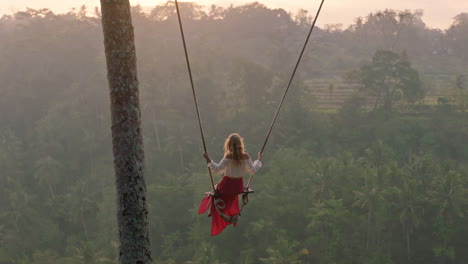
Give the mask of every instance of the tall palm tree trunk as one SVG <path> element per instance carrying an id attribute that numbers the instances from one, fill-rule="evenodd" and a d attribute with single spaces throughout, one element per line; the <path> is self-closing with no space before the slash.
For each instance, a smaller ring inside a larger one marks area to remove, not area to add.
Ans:
<path id="1" fill-rule="evenodd" d="M 100 0 L 101 4 L 104 39 L 111 102 L 112 138 L 117 196 L 117 218 L 120 242 L 119 253 L 119 263 L 124 264 L 149 264 L 151 260 L 150 244 L 148 228 L 148 215 L 146 199 L 146 187 L 144 179 L 144 157 L 141 126 L 136 59 L 133 28 L 131 18 L 129 0 Z"/>

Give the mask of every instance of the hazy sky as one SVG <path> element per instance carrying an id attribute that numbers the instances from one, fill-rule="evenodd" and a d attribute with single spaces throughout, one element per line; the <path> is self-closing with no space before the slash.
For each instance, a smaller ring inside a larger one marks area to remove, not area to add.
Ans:
<path id="1" fill-rule="evenodd" d="M 364 16 L 371 12 L 388 8 L 400 10 L 407 9 L 422 9 L 426 12 L 423 18 L 427 25 L 431 27 L 446 29 L 452 22 L 452 18 L 456 15 L 463 12 L 468 12 L 468 0 L 325 0 L 323 12 L 319 20 L 319 24 L 335 24 L 340 23 L 347 25 L 353 22 L 354 18 L 360 16 Z M 83 4 L 92 7 L 101 5 L 99 0 L 0 0 L 0 14 L 10 14 L 26 7 L 37 8 L 49 8 L 59 13 L 67 11 L 73 7 L 78 7 Z M 319 0 L 258 0 L 269 7 L 282 8 L 293 12 L 300 8 L 306 9 L 312 12 L 318 7 Z M 244 0 L 195 0 L 191 1 L 207 5 L 215 4 L 224 6 L 232 3 L 236 5 L 248 3 L 254 1 Z M 166 2 L 166 0 L 130 0 L 133 6 L 139 3 L 143 6 L 153 6 L 160 3 Z"/>

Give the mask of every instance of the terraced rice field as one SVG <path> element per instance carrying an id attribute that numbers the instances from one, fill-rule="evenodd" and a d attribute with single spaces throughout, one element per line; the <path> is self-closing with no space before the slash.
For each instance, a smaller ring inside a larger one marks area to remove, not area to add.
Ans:
<path id="1" fill-rule="evenodd" d="M 341 77 L 332 78 L 318 78 L 305 81 L 307 87 L 307 91 L 305 96 L 306 104 L 315 110 L 327 112 L 336 112 L 353 93 L 357 92 L 358 88 L 357 86 L 349 83 L 345 83 Z M 437 103 L 437 98 L 444 95 L 442 94 L 443 87 L 447 87 L 450 81 L 446 78 L 442 78 L 439 76 L 435 76 L 437 77 L 430 80 L 428 93 L 422 103 L 432 105 Z M 366 107 L 370 108 L 373 106 L 374 98 L 368 98 Z"/>
<path id="2" fill-rule="evenodd" d="M 322 78 L 305 81 L 308 89 L 306 95 L 307 99 L 311 104 L 310 106 L 312 109 L 326 111 L 335 111 L 341 107 L 347 98 L 349 98 L 356 90 L 357 92 L 357 87 L 351 85 L 343 82 L 341 78 Z"/>

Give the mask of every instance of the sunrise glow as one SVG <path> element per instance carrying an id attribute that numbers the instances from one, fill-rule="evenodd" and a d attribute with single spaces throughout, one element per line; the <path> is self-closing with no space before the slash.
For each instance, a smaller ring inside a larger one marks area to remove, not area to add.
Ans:
<path id="1" fill-rule="evenodd" d="M 353 23 L 354 19 L 360 16 L 365 16 L 371 12 L 386 9 L 407 10 L 405 9 L 413 10 L 420 9 L 424 10 L 424 20 L 429 27 L 447 28 L 453 21 L 454 16 L 462 12 L 468 12 L 468 1 L 462 0 L 452 0 L 448 2 L 417 0 L 412 1 L 398 0 L 391 1 L 387 0 L 362 0 L 358 1 L 350 0 L 342 0 L 340 1 L 330 1 L 325 3 L 325 8 L 319 24 L 342 24 L 345 26 Z M 18 11 L 23 10 L 27 7 L 34 8 L 48 8 L 57 13 L 64 13 L 69 11 L 73 8 L 77 8 L 82 5 L 86 5 L 91 9 L 101 4 L 98 0 L 18 0 L 14 1 L 0 1 L 0 15 L 7 14 L 11 14 Z M 320 1 L 300 0 L 293 1 L 285 0 L 265 0 L 260 2 L 271 8 L 282 8 L 288 11 L 295 12 L 299 9 L 305 9 L 311 11 L 315 10 Z M 206 6 L 214 4 L 221 6 L 238 5 L 254 2 L 249 0 L 194 0 L 190 1 Z M 130 0 L 131 5 L 140 5 L 144 7 L 150 7 L 167 2 L 164 0 Z"/>

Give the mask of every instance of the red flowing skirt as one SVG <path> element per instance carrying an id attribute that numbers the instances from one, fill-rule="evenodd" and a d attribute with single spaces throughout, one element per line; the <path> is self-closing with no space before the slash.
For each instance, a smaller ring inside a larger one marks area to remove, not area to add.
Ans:
<path id="1" fill-rule="evenodd" d="M 212 220 L 211 231 L 211 236 L 216 236 L 224 230 L 226 226 L 232 224 L 236 226 L 235 221 L 234 223 L 228 222 L 224 220 L 220 213 L 225 217 L 232 217 L 237 215 L 239 211 L 238 195 L 243 193 L 244 189 L 243 178 L 235 178 L 224 176 L 221 180 L 215 187 L 220 196 L 216 198 L 208 194 L 204 198 L 201 202 L 199 208 L 199 214 L 204 214 L 209 208 Z"/>

